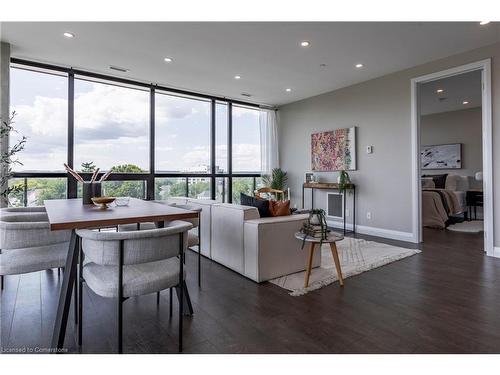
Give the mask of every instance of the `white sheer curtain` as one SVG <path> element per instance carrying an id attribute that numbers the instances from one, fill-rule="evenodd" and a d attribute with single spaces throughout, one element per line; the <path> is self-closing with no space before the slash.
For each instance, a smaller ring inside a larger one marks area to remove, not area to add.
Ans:
<path id="1" fill-rule="evenodd" d="M 278 130 L 277 127 L 277 118 L 276 111 L 274 110 L 261 109 L 259 118 L 260 128 L 261 159 L 261 174 L 263 175 L 270 174 L 273 168 L 278 168 L 279 166 Z"/>

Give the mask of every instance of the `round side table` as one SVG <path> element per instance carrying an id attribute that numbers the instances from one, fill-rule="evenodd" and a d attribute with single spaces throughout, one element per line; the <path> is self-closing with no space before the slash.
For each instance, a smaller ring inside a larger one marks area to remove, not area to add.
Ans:
<path id="1" fill-rule="evenodd" d="M 345 239 L 342 235 L 335 233 L 330 232 L 326 239 L 322 240 L 318 238 L 307 236 L 304 242 L 308 242 L 310 245 L 309 250 L 309 254 L 305 277 L 304 288 L 307 288 L 309 284 L 309 280 L 311 272 L 314 253 L 317 244 L 321 250 L 321 243 L 328 243 L 330 247 L 333 258 L 338 276 L 340 286 L 344 287 L 344 283 L 339 259 L 336 244 L 336 242 Z M 304 241 L 305 234 L 301 232 L 295 233 L 295 237 L 299 240 Z"/>

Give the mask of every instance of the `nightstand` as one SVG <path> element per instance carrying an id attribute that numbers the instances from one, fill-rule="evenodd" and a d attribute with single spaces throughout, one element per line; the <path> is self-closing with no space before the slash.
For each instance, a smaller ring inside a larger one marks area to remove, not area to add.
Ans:
<path id="1" fill-rule="evenodd" d="M 466 193 L 466 204 L 468 208 L 468 215 L 469 221 L 472 220 L 472 209 L 474 212 L 474 220 L 477 220 L 477 207 L 483 207 L 483 191 L 481 190 L 468 190 Z"/>

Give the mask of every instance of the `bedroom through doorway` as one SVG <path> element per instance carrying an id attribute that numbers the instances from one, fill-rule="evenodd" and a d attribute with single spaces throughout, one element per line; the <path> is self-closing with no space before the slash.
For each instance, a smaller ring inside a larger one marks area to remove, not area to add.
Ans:
<path id="1" fill-rule="evenodd" d="M 420 227 L 423 241 L 442 242 L 444 246 L 465 241 L 471 251 L 484 251 L 484 195 L 483 182 L 484 178 L 483 167 L 483 86 L 482 71 L 477 69 L 421 83 L 417 86 L 418 106 L 420 167 L 419 171 L 421 214 Z"/>

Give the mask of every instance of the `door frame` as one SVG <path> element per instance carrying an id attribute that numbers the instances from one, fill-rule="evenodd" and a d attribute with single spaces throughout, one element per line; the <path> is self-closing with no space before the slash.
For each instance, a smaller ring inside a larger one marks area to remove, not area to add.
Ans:
<path id="1" fill-rule="evenodd" d="M 480 70 L 482 75 L 482 149 L 484 205 L 483 209 L 484 225 L 484 251 L 490 256 L 494 256 L 493 180 L 493 162 L 492 117 L 491 78 L 491 59 L 486 59 L 418 77 L 411 79 L 411 114 L 412 164 L 412 230 L 414 243 L 422 242 L 422 218 L 421 195 L 420 168 L 420 116 L 418 90 L 418 85 L 444 78 L 472 71 Z"/>

